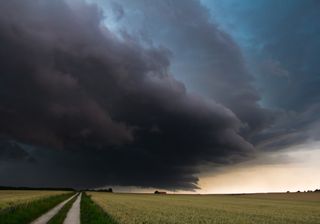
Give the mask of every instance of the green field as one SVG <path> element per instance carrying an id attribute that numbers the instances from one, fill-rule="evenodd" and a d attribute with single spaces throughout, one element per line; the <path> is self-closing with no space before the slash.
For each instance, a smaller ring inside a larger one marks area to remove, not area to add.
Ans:
<path id="1" fill-rule="evenodd" d="M 15 201 L 9 206 L 8 204 L 0 210 L 0 223 L 9 224 L 28 224 L 32 221 L 39 217 L 61 202 L 72 196 L 74 193 L 70 192 L 68 193 L 64 193 L 60 192 L 59 194 L 54 194 L 50 196 L 50 193 L 44 196 L 37 198 L 26 200 L 25 202 L 21 202 L 21 200 L 18 200 L 19 197 L 12 196 L 12 200 L 17 199 L 16 203 Z M 32 196 L 32 192 L 26 191 L 25 193 L 26 195 L 31 194 Z"/>
<path id="2" fill-rule="evenodd" d="M 89 197 L 85 194 L 82 195 L 80 210 L 82 224 L 144 224 L 186 223 L 196 224 L 200 223 L 225 224 L 320 224 L 320 193 L 257 194 L 235 195 L 180 195 L 128 194 L 97 192 L 87 192 Z M 21 224 L 26 224 L 43 214 L 51 208 L 70 197 L 74 193 L 70 192 L 66 193 L 61 191 L 0 191 L 0 203 L 2 207 L 0 210 L 0 223 Z M 54 217 L 50 222 L 53 223 L 62 223 L 76 197 L 65 205 Z"/>
<path id="3" fill-rule="evenodd" d="M 35 190 L 0 190 L 0 209 L 17 205 L 18 204 L 25 203 L 38 199 L 55 195 L 66 193 L 66 191 L 55 191 Z"/>
<path id="4" fill-rule="evenodd" d="M 120 224 L 163 223 L 190 223 L 195 224 L 199 223 L 240 224 L 320 224 L 320 193 L 301 193 L 279 194 L 264 194 L 242 195 L 163 195 L 141 194 L 124 194 L 89 192 L 93 200 L 99 205 Z"/>

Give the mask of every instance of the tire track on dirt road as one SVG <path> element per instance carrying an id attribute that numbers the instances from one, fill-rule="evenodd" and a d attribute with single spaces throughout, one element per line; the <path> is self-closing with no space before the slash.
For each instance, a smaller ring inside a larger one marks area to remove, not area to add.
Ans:
<path id="1" fill-rule="evenodd" d="M 64 220 L 63 224 L 80 224 L 80 205 L 82 193 L 81 192 L 78 196 L 78 197 L 74 203 L 73 204 L 69 211 L 65 220 Z"/>
<path id="2" fill-rule="evenodd" d="M 65 204 L 77 195 L 77 193 L 66 200 L 60 203 L 56 206 L 32 222 L 30 223 L 33 224 L 46 224 L 52 217 L 56 215 Z"/>

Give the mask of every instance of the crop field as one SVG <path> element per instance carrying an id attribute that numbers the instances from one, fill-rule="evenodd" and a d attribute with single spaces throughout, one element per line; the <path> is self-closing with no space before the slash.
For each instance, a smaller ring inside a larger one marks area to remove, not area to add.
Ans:
<path id="1" fill-rule="evenodd" d="M 55 195 L 66 193 L 67 192 L 61 191 L 54 191 L 34 190 L 0 190 L 0 209 L 1 209 L 19 204 L 29 202 L 38 199 Z"/>
<path id="2" fill-rule="evenodd" d="M 71 192 L 67 193 L 59 191 L 59 193 L 50 194 L 50 193 L 45 196 L 40 197 L 35 197 L 29 200 L 25 199 L 23 203 L 21 200 L 14 201 L 14 199 L 12 204 L 6 204 L 0 211 L 0 223 L 9 224 L 28 224 L 32 221 L 44 214 L 57 205 L 61 202 L 72 196 L 75 193 Z M 32 192 L 26 191 L 25 194 L 32 194 Z M 12 198 L 18 199 L 16 198 L 14 196 L 14 191 Z"/>
<path id="3" fill-rule="evenodd" d="M 320 224 L 320 193 L 261 194 L 243 195 L 163 195 L 141 194 L 123 194 L 92 192 L 88 192 L 94 202 L 101 206 L 112 218 L 120 224 L 135 224 L 148 223 L 152 224 L 159 223 L 190 223 L 195 224 L 199 223 L 240 224 Z"/>

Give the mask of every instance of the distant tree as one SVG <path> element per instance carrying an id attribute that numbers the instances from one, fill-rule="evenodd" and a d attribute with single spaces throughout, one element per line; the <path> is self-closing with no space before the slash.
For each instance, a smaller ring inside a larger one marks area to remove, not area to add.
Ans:
<path id="1" fill-rule="evenodd" d="M 101 189 L 94 190 L 92 191 L 101 192 L 108 192 L 112 193 L 113 191 L 113 189 L 111 188 L 105 188 Z"/>
<path id="2" fill-rule="evenodd" d="M 166 192 L 164 191 L 159 191 L 157 190 L 153 193 L 156 194 L 166 194 Z"/>
<path id="3" fill-rule="evenodd" d="M 285 192 L 288 193 L 290 193 L 290 191 Z"/>
<path id="4" fill-rule="evenodd" d="M 43 190 L 48 191 L 48 190 L 65 191 L 75 191 L 75 189 L 71 188 L 61 188 L 45 187 L 20 187 L 4 186 L 0 186 L 0 190 L 40 190 L 38 191 Z"/>

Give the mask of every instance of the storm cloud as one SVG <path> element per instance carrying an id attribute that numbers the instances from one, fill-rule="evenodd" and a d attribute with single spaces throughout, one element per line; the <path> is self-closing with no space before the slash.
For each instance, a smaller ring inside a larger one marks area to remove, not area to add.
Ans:
<path id="1" fill-rule="evenodd" d="M 58 181 L 58 185 L 89 186 L 112 184 L 192 190 L 197 187 L 197 178 L 198 166 L 208 162 L 222 164 L 232 163 L 249 157 L 254 150 L 253 146 L 238 134 L 242 123 L 231 110 L 216 102 L 188 92 L 184 84 L 169 74 L 171 51 L 164 47 L 149 47 L 143 46 L 128 34 L 122 38 L 118 37 L 101 24 L 103 15 L 98 6 L 80 1 L 34 1 L 30 2 L 14 0 L 1 2 L 0 29 L 1 60 L 0 64 L 1 82 L 0 134 L 6 137 L 36 148 L 42 148 L 43 152 L 36 163 L 25 169 L 24 175 L 31 169 L 35 178 L 22 181 L 21 184 L 51 184 Z M 62 163 L 65 169 L 43 164 L 42 171 L 34 171 L 49 158 L 54 164 Z M 9 163 L 1 172 L 4 173 L 11 169 L 18 171 L 21 165 L 12 168 Z M 44 156 L 52 149 L 59 150 L 58 156 Z M 56 174 L 48 181 L 43 170 Z M 11 181 L 3 175 L 3 183 Z"/>
<path id="2" fill-rule="evenodd" d="M 123 6 L 126 13 L 122 20 L 116 26 L 118 30 L 125 30 L 138 39 L 147 46 L 165 46 L 169 48 L 172 53 L 172 60 L 171 69 L 175 78 L 182 81 L 187 87 L 189 91 L 195 92 L 222 104 L 232 110 L 243 123 L 242 130 L 242 135 L 247 137 L 248 139 L 257 132 L 267 127 L 272 123 L 275 116 L 273 112 L 259 105 L 260 95 L 253 85 L 253 77 L 246 63 L 246 60 L 240 49 L 231 36 L 220 28 L 218 24 L 211 22 L 209 10 L 196 0 L 184 1 L 175 1 L 167 0 L 163 1 L 125 0 L 116 1 Z M 98 3 L 103 6 L 107 12 L 113 1 L 90 0 Z M 106 24 L 114 24 L 113 18 L 109 16 L 104 19 Z"/>
<path id="3" fill-rule="evenodd" d="M 149 187 L 176 190 L 194 190 L 198 188 L 198 176 L 202 168 L 211 170 L 219 166 L 227 166 L 249 160 L 261 152 L 266 154 L 305 142 L 311 138 L 317 139 L 319 127 L 318 116 L 317 67 L 313 60 L 318 51 L 306 51 L 303 60 L 288 50 L 302 41 L 309 31 L 300 31 L 291 41 L 280 33 L 295 33 L 290 25 L 283 30 L 273 23 L 255 32 L 249 46 L 243 51 L 243 42 L 237 41 L 237 35 L 214 21 L 210 11 L 198 0 L 180 1 L 153 1 L 49 0 L 38 1 L 0 0 L 0 185 L 54 186 L 67 187 L 95 187 L 111 185 Z M 252 19 L 253 27 L 260 27 L 263 22 L 264 14 L 257 13 L 259 18 Z M 294 18 L 299 22 L 303 16 L 292 13 L 285 17 L 280 25 Z M 303 8 L 310 21 L 317 16 L 316 12 L 308 14 L 309 3 Z M 280 34 L 271 40 L 267 38 L 272 33 Z M 266 8 L 269 3 L 253 9 Z M 309 76 L 298 76 L 303 71 Z M 315 84 L 308 88 L 310 80 Z M 273 91 L 267 92 L 262 91 L 269 88 Z"/>
<path id="4" fill-rule="evenodd" d="M 255 1 L 242 1 L 240 5 L 235 0 L 213 2 L 202 0 L 213 9 L 213 13 L 221 26 L 240 44 L 247 57 L 248 64 L 254 72 L 255 84 L 261 93 L 261 104 L 277 111 L 277 118 L 271 126 L 255 136 L 251 140 L 266 150 L 282 149 L 309 141 L 319 141 L 319 95 L 319 68 L 318 61 L 320 49 L 319 41 L 320 33 L 320 26 L 318 22 L 320 18 L 320 2 L 311 0 L 303 1 L 294 0 L 289 2 L 283 1 L 265 1 L 261 0 Z M 272 16 L 269 15 L 272 10 Z"/>

